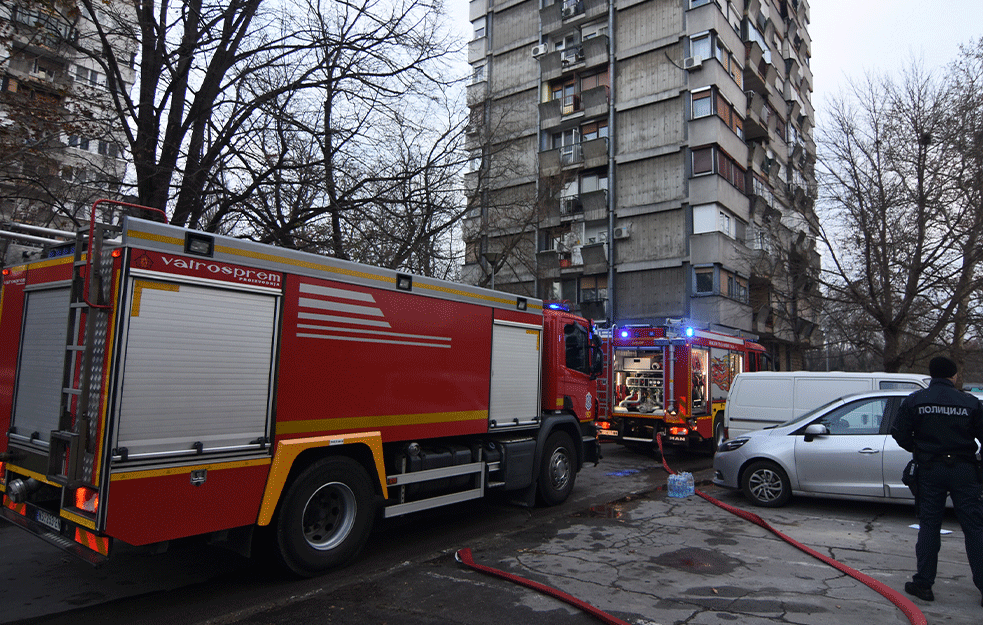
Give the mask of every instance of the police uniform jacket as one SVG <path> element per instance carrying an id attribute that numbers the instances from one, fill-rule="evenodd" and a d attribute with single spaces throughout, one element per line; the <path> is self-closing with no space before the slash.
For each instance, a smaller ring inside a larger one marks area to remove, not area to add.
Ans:
<path id="1" fill-rule="evenodd" d="M 903 449 L 914 453 L 919 464 L 942 459 L 949 461 L 976 461 L 977 440 L 983 441 L 983 406 L 975 396 L 956 389 L 951 380 L 942 378 L 933 378 L 928 388 L 914 392 L 902 402 L 891 433 L 894 438 Z"/>

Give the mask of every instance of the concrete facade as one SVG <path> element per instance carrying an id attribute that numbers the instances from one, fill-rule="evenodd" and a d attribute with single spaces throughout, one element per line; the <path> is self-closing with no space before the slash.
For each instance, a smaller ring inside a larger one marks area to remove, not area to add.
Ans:
<path id="1" fill-rule="evenodd" d="M 19 224 L 74 231 L 80 222 L 86 222 L 93 200 L 100 198 L 122 199 L 120 193 L 126 171 L 126 139 L 112 105 L 113 95 L 129 89 L 135 82 L 136 41 L 131 36 L 135 16 L 131 5 L 114 1 L 100 5 L 99 20 L 113 46 L 120 74 L 113 74 L 102 56 L 90 51 L 103 49 L 92 18 L 73 0 L 58 0 L 48 3 L 0 2 L 0 147 L 0 221 L 5 222 L 4 237 L 0 239 L 0 262 L 19 262 L 24 254 L 37 250 L 42 240 L 53 235 L 34 230 L 41 239 L 32 239 Z"/>
<path id="2" fill-rule="evenodd" d="M 476 32 L 468 52 L 474 75 L 468 89 L 472 169 L 467 178 L 471 210 L 465 225 L 466 281 L 488 285 L 494 259 L 495 288 L 568 302 L 582 314 L 599 321 L 619 322 L 681 316 L 701 325 L 751 332 L 767 345 L 780 369 L 798 367 L 804 350 L 822 341 L 808 299 L 819 258 L 814 245 L 814 155 L 808 0 L 472 0 L 469 13 Z"/>

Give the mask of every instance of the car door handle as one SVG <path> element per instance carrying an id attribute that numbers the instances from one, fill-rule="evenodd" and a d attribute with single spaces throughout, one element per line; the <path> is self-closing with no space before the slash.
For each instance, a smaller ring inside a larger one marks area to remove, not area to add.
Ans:
<path id="1" fill-rule="evenodd" d="M 864 454 L 876 454 L 880 452 L 880 450 L 869 448 L 866 448 L 859 450 L 859 453 Z"/>

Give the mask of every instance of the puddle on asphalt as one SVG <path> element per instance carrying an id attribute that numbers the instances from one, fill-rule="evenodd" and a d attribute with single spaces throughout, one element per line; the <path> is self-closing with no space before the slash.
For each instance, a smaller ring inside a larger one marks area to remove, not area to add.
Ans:
<path id="1" fill-rule="evenodd" d="M 630 469 L 624 470 L 614 472 L 606 473 L 605 476 L 616 477 L 623 477 L 640 473 L 640 470 L 634 469 Z"/>
<path id="2" fill-rule="evenodd" d="M 575 517 L 604 518 L 620 518 L 625 513 L 636 507 L 638 503 L 639 495 L 629 495 L 615 502 L 591 505 L 585 512 L 579 512 L 571 515 Z"/>
<path id="3" fill-rule="evenodd" d="M 666 567 L 702 574 L 717 575 L 729 573 L 735 570 L 741 563 L 737 560 L 724 555 L 719 551 L 696 548 L 686 548 L 671 552 L 667 552 L 653 559 L 653 562 Z"/>

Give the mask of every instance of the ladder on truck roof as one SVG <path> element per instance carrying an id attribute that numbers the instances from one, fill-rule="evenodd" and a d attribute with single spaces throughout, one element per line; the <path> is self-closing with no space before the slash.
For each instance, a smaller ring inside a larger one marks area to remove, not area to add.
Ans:
<path id="1" fill-rule="evenodd" d="M 66 351 L 65 355 L 58 430 L 51 432 L 48 462 L 48 478 L 69 486 L 95 485 L 92 464 L 94 460 L 95 421 L 90 413 L 91 396 L 98 396 L 99 389 L 91 385 L 101 383 L 102 358 L 105 354 L 108 325 L 112 304 L 107 302 L 103 283 L 104 271 L 102 253 L 103 243 L 108 235 L 121 233 L 121 227 L 96 222 L 98 207 L 103 204 L 154 212 L 166 217 L 161 210 L 112 200 L 97 200 L 92 207 L 88 232 L 80 229 L 76 234 L 70 292 Z M 99 369 L 98 375 L 94 375 L 94 366 Z"/>

